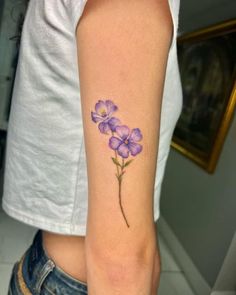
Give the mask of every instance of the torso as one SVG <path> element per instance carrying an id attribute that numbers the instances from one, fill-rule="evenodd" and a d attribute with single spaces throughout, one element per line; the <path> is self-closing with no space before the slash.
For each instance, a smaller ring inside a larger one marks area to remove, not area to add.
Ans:
<path id="1" fill-rule="evenodd" d="M 48 255 L 55 263 L 58 266 L 65 272 L 74 278 L 81 282 L 86 284 L 87 280 L 86 273 L 85 248 L 85 237 L 81 236 L 74 236 L 55 234 L 47 231 L 43 231 L 43 244 L 44 248 Z"/>

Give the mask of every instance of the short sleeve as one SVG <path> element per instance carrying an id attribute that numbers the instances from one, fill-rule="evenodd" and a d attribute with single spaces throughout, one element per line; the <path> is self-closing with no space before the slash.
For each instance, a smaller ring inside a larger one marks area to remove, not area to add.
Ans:
<path id="1" fill-rule="evenodd" d="M 173 33 L 172 40 L 170 48 L 171 49 L 176 46 L 176 42 L 179 20 L 179 16 L 180 0 L 169 0 L 170 12 L 171 12 L 173 27 Z"/>
<path id="2" fill-rule="evenodd" d="M 87 2 L 87 0 L 68 0 L 67 4 L 69 7 L 69 13 L 73 29 L 73 31 L 75 31 L 78 23 L 83 13 L 85 6 Z"/>

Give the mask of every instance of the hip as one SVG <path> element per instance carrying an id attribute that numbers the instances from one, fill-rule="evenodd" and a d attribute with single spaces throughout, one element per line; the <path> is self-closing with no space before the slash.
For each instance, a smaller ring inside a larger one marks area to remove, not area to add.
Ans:
<path id="1" fill-rule="evenodd" d="M 60 295 L 64 294 L 71 295 L 87 295 L 87 285 L 71 276 L 58 267 L 52 259 L 48 257 L 43 248 L 42 239 L 42 232 L 39 230 L 36 234 L 33 242 L 22 257 L 19 262 L 16 262 L 13 268 L 9 286 L 9 290 L 8 295 Z"/>

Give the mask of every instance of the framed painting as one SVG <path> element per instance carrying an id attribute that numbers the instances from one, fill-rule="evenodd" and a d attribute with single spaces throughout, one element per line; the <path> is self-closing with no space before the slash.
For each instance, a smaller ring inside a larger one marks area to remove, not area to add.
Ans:
<path id="1" fill-rule="evenodd" d="M 216 167 L 225 138 L 233 116 L 236 102 L 236 19 L 235 19 L 178 37 L 178 50 L 179 64 L 183 93 L 183 109 L 174 131 L 171 146 L 196 163 L 210 173 L 213 173 Z"/>

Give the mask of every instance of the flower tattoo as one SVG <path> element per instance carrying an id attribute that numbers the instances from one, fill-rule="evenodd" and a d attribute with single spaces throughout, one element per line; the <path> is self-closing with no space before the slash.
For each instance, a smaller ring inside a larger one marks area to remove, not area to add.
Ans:
<path id="1" fill-rule="evenodd" d="M 102 134 L 111 135 L 108 142 L 108 146 L 114 151 L 115 157 L 111 157 L 112 161 L 116 166 L 116 177 L 118 181 L 119 197 L 119 203 L 122 214 L 126 224 L 128 228 L 130 227 L 123 209 L 122 202 L 121 194 L 122 178 L 126 171 L 124 170 L 134 159 L 127 159 L 131 156 L 135 156 L 139 154 L 142 150 L 142 145 L 138 143 L 142 140 L 143 136 L 139 128 L 135 128 L 131 130 L 127 125 L 123 125 L 119 119 L 113 116 L 113 113 L 117 111 L 118 107 L 110 100 L 99 100 L 95 105 L 95 112 L 91 111 L 91 118 L 94 123 L 98 123 L 98 129 Z"/>
<path id="2" fill-rule="evenodd" d="M 142 135 L 140 129 L 138 128 L 133 129 L 130 133 L 130 131 L 129 127 L 125 125 L 121 125 L 123 126 L 117 126 L 115 130 L 119 138 L 112 136 L 109 140 L 109 147 L 114 150 L 117 150 L 118 154 L 123 158 L 129 158 L 129 154 L 130 152 L 132 156 L 135 156 L 142 151 L 142 146 L 135 141 L 139 141 L 142 139 Z"/>
<path id="3" fill-rule="evenodd" d="M 94 123 L 100 122 L 98 126 L 99 129 L 101 133 L 102 133 L 108 134 L 109 130 L 114 132 L 116 127 L 120 122 L 120 120 L 114 117 L 111 117 L 112 113 L 113 113 L 119 108 L 110 100 L 108 100 L 104 101 L 100 100 L 96 103 L 95 108 L 95 112 L 91 112 L 92 119 Z"/>

